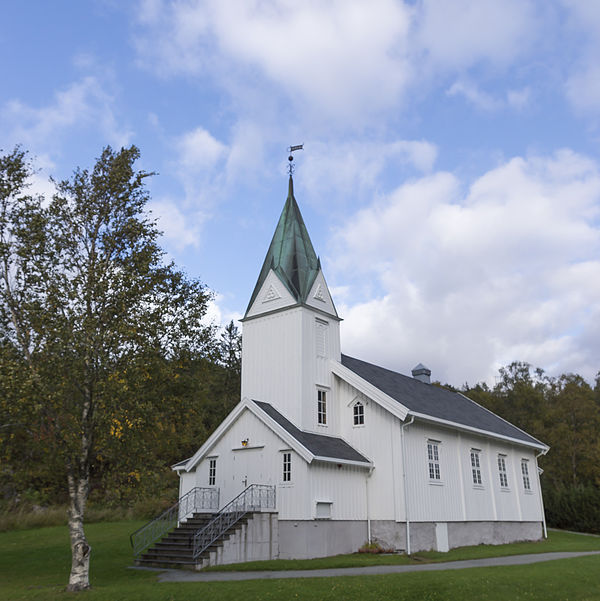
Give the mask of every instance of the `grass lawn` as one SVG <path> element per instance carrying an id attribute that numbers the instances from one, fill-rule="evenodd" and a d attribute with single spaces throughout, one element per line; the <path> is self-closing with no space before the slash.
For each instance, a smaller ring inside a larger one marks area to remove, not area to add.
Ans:
<path id="1" fill-rule="evenodd" d="M 87 527 L 88 537 L 93 548 L 91 570 L 93 590 L 78 596 L 91 601 L 182 601 L 207 599 L 214 600 L 325 600 L 361 601 L 392 600 L 510 600 L 577 601 L 600 600 L 600 556 L 557 561 L 534 565 L 378 576 L 207 583 L 157 584 L 155 573 L 128 569 L 132 562 L 127 535 L 142 524 L 137 522 L 90 523 Z M 75 595 L 64 592 L 70 565 L 67 527 L 50 527 L 0 533 L 0 597 L 3 601 L 73 599 Z M 539 551 L 600 549 L 600 538 L 553 532 L 549 541 L 533 545 Z M 423 560 L 434 561 L 467 558 L 532 551 L 532 544 L 509 545 L 504 553 L 504 547 L 478 547 L 456 550 L 446 554 L 422 554 Z M 385 562 L 398 556 L 359 556 L 369 564 Z M 340 558 L 334 558 L 318 567 L 333 567 Z"/>
<path id="2" fill-rule="evenodd" d="M 416 553 L 410 556 L 395 554 L 373 554 L 359 553 L 306 560 L 278 560 L 250 562 L 205 568 L 205 571 L 243 571 L 266 570 L 298 570 L 354 567 L 376 565 L 404 565 L 452 561 L 535 553 L 542 553 L 560 551 L 577 551 L 600 550 L 600 537 L 588 536 L 559 531 L 549 531 L 548 539 L 537 542 L 528 542 L 503 545 L 480 545 L 453 549 L 446 553 L 433 551 Z"/>

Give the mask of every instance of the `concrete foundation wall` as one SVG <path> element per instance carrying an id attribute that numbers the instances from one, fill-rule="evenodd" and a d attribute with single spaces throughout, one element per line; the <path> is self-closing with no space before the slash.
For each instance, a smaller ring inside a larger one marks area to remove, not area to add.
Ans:
<path id="1" fill-rule="evenodd" d="M 448 522 L 448 536 L 451 548 L 463 546 L 482 544 L 504 544 L 512 542 L 538 540 L 543 536 L 542 522 L 472 522 L 460 523 Z"/>
<path id="2" fill-rule="evenodd" d="M 279 523 L 279 558 L 284 559 L 304 559 L 356 552 L 368 540 L 367 521 L 323 520 L 291 521 L 282 520 Z"/>
<path id="3" fill-rule="evenodd" d="M 535 540 L 541 539 L 543 535 L 542 522 L 483 522 L 415 522 L 410 524 L 410 530 L 411 552 L 426 550 L 436 550 L 445 552 L 449 549 L 458 547 L 482 544 L 504 544 L 512 542 Z M 385 548 L 400 551 L 406 551 L 406 524 L 389 520 L 377 520 L 371 522 L 371 530 L 372 540 L 378 543 Z"/>
<path id="4" fill-rule="evenodd" d="M 317 520 L 296 521 L 278 520 L 278 513 L 254 513 L 247 523 L 243 524 L 218 548 L 209 555 L 198 568 L 209 566 L 269 559 L 304 559 L 356 552 L 368 539 L 367 521 Z M 543 534 L 542 524 L 538 522 L 416 522 L 410 524 L 411 552 L 430 550 L 446 551 L 456 547 L 483 544 L 503 544 L 520 541 L 539 540 Z M 372 520 L 371 525 L 371 539 L 387 549 L 406 552 L 406 524 L 389 520 Z"/>
<path id="5" fill-rule="evenodd" d="M 202 563 L 197 565 L 197 569 L 210 566 L 261 560 L 277 559 L 279 555 L 278 534 L 278 514 L 274 512 L 266 512 L 262 513 L 254 513 L 247 523 L 241 524 L 223 544 L 210 554 Z"/>

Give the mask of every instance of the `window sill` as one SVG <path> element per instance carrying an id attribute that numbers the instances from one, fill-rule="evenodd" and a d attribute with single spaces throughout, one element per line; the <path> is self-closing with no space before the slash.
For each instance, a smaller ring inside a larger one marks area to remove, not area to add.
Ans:
<path id="1" fill-rule="evenodd" d="M 485 490 L 485 487 L 482 485 L 473 484 L 472 487 L 475 490 Z"/>
<path id="2" fill-rule="evenodd" d="M 501 486 L 500 491 L 506 493 L 510 493 L 511 491 L 512 490 L 508 487 L 502 487 Z"/>
<path id="3" fill-rule="evenodd" d="M 444 482 L 440 480 L 429 480 L 429 485 L 436 486 L 444 486 Z"/>

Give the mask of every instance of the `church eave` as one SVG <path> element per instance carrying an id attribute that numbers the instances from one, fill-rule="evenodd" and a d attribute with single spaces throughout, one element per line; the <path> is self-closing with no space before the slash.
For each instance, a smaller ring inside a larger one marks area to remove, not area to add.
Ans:
<path id="1" fill-rule="evenodd" d="M 337 314 L 333 314 L 303 302 L 299 302 L 292 305 L 289 305 L 268 311 L 259 313 L 251 316 L 245 316 L 237 321 L 242 323 L 267 316 L 297 308 L 305 308 L 339 322 L 344 321 Z"/>

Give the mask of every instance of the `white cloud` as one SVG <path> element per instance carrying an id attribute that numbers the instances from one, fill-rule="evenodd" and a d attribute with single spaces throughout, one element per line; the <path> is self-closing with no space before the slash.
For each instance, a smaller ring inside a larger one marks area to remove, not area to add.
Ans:
<path id="1" fill-rule="evenodd" d="M 524 87 L 526 88 L 518 89 L 508 90 L 507 95 L 507 102 L 509 106 L 517 110 L 521 110 L 527 107 L 531 100 L 531 89 L 528 87 Z"/>
<path id="2" fill-rule="evenodd" d="M 482 90 L 471 82 L 461 81 L 457 81 L 446 92 L 448 96 L 462 96 L 472 104 L 479 108 L 488 111 L 498 110 L 502 105 L 502 102 Z"/>
<path id="3" fill-rule="evenodd" d="M 568 23 L 576 40 L 577 57 L 574 64 L 570 70 L 565 86 L 566 96 L 570 103 L 577 111 L 599 115 L 600 97 L 600 68 L 598 64 L 600 60 L 600 39 L 597 34 L 600 29 L 600 3 L 586 0 L 562 0 L 563 6 L 567 9 Z"/>
<path id="4" fill-rule="evenodd" d="M 405 45 L 409 27 L 411 10 L 403 4 L 389 0 L 380 0 L 367 4 L 358 0 L 335 0 L 329 3 L 313 1 L 298 3 L 288 0 L 266 3 L 257 1 L 223 2 L 208 0 L 159 4 L 155 2 L 143 4 L 140 22 L 143 28 L 137 42 L 141 63 L 153 65 L 163 75 L 187 73 L 197 75 L 208 71 L 227 88 L 231 79 L 250 77 L 255 86 L 260 80 L 283 87 L 292 101 L 304 109 L 317 105 L 330 116 L 353 115 L 362 110 L 378 110 L 398 98 L 408 79 Z"/>
<path id="5" fill-rule="evenodd" d="M 104 137 L 115 147 L 127 145 L 132 133 L 119 125 L 114 110 L 114 99 L 104 88 L 99 79 L 93 76 L 87 76 L 63 89 L 55 92 L 53 102 L 44 107 L 34 108 L 16 99 L 10 101 L 0 108 L 0 121 L 4 123 L 5 131 L 10 132 L 7 136 L 33 149 L 45 148 L 56 145 L 58 140 L 62 139 L 66 132 L 76 129 L 91 128 L 101 131 Z"/>
<path id="6" fill-rule="evenodd" d="M 533 3 L 527 0 L 458 0 L 439 2 L 435 0 L 422 0 L 416 15 L 416 36 L 418 47 L 426 56 L 426 62 L 438 69 L 457 71 L 465 70 L 478 63 L 485 62 L 502 66 L 506 66 L 531 47 L 540 31 Z"/>
<path id="7" fill-rule="evenodd" d="M 343 0 L 294 2 L 290 0 L 259 1 L 180 0 L 176 2 L 144 0 L 139 5 L 136 43 L 139 63 L 166 77 L 179 75 L 210 76 L 241 106 L 268 114 L 273 108 L 274 99 L 278 111 L 294 109 L 300 119 L 318 118 L 322 126 L 340 124 L 357 129 L 374 122 L 383 112 L 395 111 L 404 104 L 407 92 L 426 84 L 447 86 L 447 76 L 462 78 L 471 68 L 483 65 L 496 74 L 510 66 L 534 47 L 545 25 L 543 11 L 535 11 L 531 0 L 455 0 L 451 2 L 382 0 L 366 3 L 361 0 Z M 519 101 L 513 92 L 512 102 Z"/>
<path id="8" fill-rule="evenodd" d="M 180 251 L 190 246 L 198 248 L 200 241 L 201 228 L 207 217 L 201 212 L 190 210 L 184 212 L 174 200 L 164 199 L 163 200 L 151 201 L 148 205 L 148 209 L 157 220 L 159 229 L 163 232 L 163 236 L 165 241 L 169 247 Z"/>
<path id="9" fill-rule="evenodd" d="M 197 128 L 184 134 L 178 139 L 177 144 L 179 155 L 179 162 L 186 170 L 195 172 L 213 169 L 217 164 L 227 153 L 227 147 L 211 135 L 208 131 L 201 127 Z"/>
<path id="10" fill-rule="evenodd" d="M 184 191 L 184 196 L 181 201 L 182 205 L 188 210 L 192 208 L 203 213 L 207 216 L 213 205 L 217 194 L 222 189 L 224 180 L 223 169 L 226 164 L 229 152 L 227 145 L 217 139 L 207 130 L 199 126 L 179 136 L 172 141 L 172 147 L 174 154 L 170 168 L 182 184 Z"/>
<path id="11" fill-rule="evenodd" d="M 202 321 L 207 325 L 215 325 L 222 328 L 228 325 L 233 319 L 234 325 L 239 326 L 238 321 L 244 316 L 238 312 L 232 312 L 223 306 L 226 300 L 224 296 L 217 293 L 214 297 L 208 304 L 206 313 Z"/>
<path id="12" fill-rule="evenodd" d="M 496 97 L 483 90 L 477 85 L 471 81 L 464 79 L 455 82 L 447 89 L 446 94 L 451 97 L 458 96 L 462 96 L 470 103 L 477 108 L 484 111 L 497 111 L 504 108 L 510 108 L 518 111 L 522 110 L 530 103 L 531 91 L 529 87 L 518 89 L 509 89 L 506 93 L 506 98 Z"/>
<path id="13" fill-rule="evenodd" d="M 303 156 L 302 181 L 313 199 L 329 198 L 330 202 L 337 198 L 346 202 L 349 195 L 356 199 L 363 193 L 371 196 L 381 180 L 383 172 L 388 168 L 396 173 L 403 169 L 426 173 L 431 171 L 437 157 L 437 147 L 432 143 L 422 140 L 394 140 L 396 141 L 326 142 L 312 142 L 305 147 L 307 154 Z"/>
<path id="14" fill-rule="evenodd" d="M 491 378 L 499 366 L 520 359 L 556 372 L 577 371 L 591 379 L 599 368 L 600 337 L 590 337 L 588 332 L 599 332 L 600 303 L 600 170 L 596 162 L 565 149 L 549 157 L 515 158 L 482 175 L 463 193 L 459 180 L 450 173 L 436 173 L 400 187 L 386 199 L 349 217 L 346 226 L 337 233 L 336 281 L 353 281 L 354 297 L 339 308 L 344 321 L 344 349 L 406 373 L 420 361 L 432 368 L 434 377 L 457 384 Z"/>

